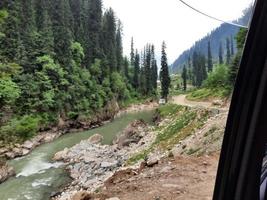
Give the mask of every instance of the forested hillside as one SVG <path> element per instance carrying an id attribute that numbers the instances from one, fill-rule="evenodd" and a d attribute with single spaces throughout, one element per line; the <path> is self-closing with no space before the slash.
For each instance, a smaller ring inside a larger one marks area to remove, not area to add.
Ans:
<path id="1" fill-rule="evenodd" d="M 47 128 L 57 124 L 59 118 L 66 119 L 88 118 L 93 114 L 106 106 L 112 101 L 121 103 L 142 97 L 149 96 L 156 93 L 157 68 L 153 45 L 147 45 L 142 57 L 133 49 L 131 62 L 123 56 L 122 39 L 122 25 L 112 9 L 107 9 L 103 14 L 102 0 L 29 0 L 25 1 L 9 0 L 0 0 L 0 24 L 1 28 L 0 45 L 0 140 L 6 142 L 26 139 L 35 134 L 38 130 Z M 154 70 L 154 78 L 149 74 Z"/>
<path id="2" fill-rule="evenodd" d="M 211 53 L 213 58 L 213 62 L 219 61 L 219 57 L 220 51 L 222 52 L 223 56 L 226 56 L 227 52 L 227 40 L 230 42 L 233 47 L 233 50 L 236 54 L 237 50 L 237 46 L 235 40 L 236 35 L 240 29 L 240 28 L 230 25 L 224 23 L 219 27 L 214 30 L 206 36 L 198 41 L 189 49 L 184 51 L 175 61 L 171 66 L 170 69 L 171 73 L 176 73 L 182 70 L 184 64 L 186 64 L 188 60 L 188 58 L 193 56 L 194 51 L 196 51 L 204 55 L 204 56 L 208 56 L 208 44 L 210 41 L 210 45 Z M 252 9 L 252 7 L 247 8 L 249 9 L 244 10 L 243 15 L 240 19 L 236 20 L 235 23 L 243 25 L 247 25 L 249 21 L 251 15 Z"/>

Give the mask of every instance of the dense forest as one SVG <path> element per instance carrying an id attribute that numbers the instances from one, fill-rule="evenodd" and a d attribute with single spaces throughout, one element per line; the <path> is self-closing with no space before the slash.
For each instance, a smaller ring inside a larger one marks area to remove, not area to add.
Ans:
<path id="1" fill-rule="evenodd" d="M 227 52 L 227 45 L 229 41 L 230 43 L 233 48 L 232 50 L 236 53 L 238 51 L 236 42 L 235 41 L 235 37 L 241 28 L 230 25 L 224 23 L 219 27 L 214 30 L 206 36 L 195 43 L 190 49 L 186 50 L 180 55 L 179 56 L 170 67 L 171 74 L 172 73 L 174 73 L 181 72 L 183 68 L 183 65 L 187 63 L 188 62 L 188 58 L 193 56 L 195 50 L 196 51 L 202 54 L 207 57 L 208 55 L 208 51 L 206 50 L 208 46 L 209 43 L 210 47 L 211 53 L 213 59 L 212 62 L 216 63 L 220 59 L 219 55 L 226 56 Z M 249 21 L 252 11 L 252 6 L 243 11 L 243 16 L 239 19 L 234 22 L 242 25 L 246 25 L 250 22 Z"/>
<path id="2" fill-rule="evenodd" d="M 199 51 L 195 50 L 192 56 L 188 58 L 187 62 L 184 66 L 180 76 L 182 80 L 177 84 L 176 88 L 178 89 L 182 88 L 186 92 L 189 84 L 191 87 L 191 91 L 187 96 L 188 99 L 193 100 L 206 100 L 212 98 L 229 98 L 233 88 L 238 71 L 239 66 L 247 33 L 247 28 L 241 28 L 235 37 L 235 41 L 237 45 L 237 51 L 235 52 L 233 47 L 233 43 L 227 40 L 226 49 L 226 54 L 223 54 L 222 47 L 220 47 L 219 56 L 218 54 L 219 59 L 214 63 L 213 58 L 211 51 L 210 43 L 208 41 L 207 49 L 206 47 L 207 57 Z M 177 75 L 172 76 L 175 78 Z"/>
<path id="3" fill-rule="evenodd" d="M 0 141 L 6 142 L 26 139 L 33 136 L 37 131 L 46 129 L 57 124 L 59 118 L 66 119 L 88 118 L 96 112 L 106 107 L 112 101 L 124 104 L 132 100 L 157 95 L 158 66 L 155 57 L 155 47 L 151 44 L 146 45 L 142 52 L 135 51 L 133 39 L 130 60 L 123 56 L 122 37 L 122 24 L 112 9 L 103 10 L 101 0 L 29 0 L 25 1 L 9 0 L 0 0 L 0 24 L 1 28 L 0 39 Z"/>

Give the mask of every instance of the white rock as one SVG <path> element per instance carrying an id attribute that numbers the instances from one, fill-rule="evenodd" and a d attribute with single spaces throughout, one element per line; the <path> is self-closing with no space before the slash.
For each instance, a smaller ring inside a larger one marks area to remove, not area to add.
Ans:
<path id="1" fill-rule="evenodd" d="M 21 146 L 27 149 L 31 149 L 35 147 L 34 146 L 33 142 L 29 141 L 25 141 L 27 142 L 23 142 L 25 143 Z"/>
<path id="2" fill-rule="evenodd" d="M 64 160 L 67 156 L 67 154 L 69 150 L 68 148 L 65 148 L 63 151 L 57 152 L 54 156 L 53 160 L 55 161 L 59 161 Z"/>
<path id="3" fill-rule="evenodd" d="M 115 168 L 117 166 L 118 162 L 117 161 L 109 162 L 103 161 L 105 162 L 101 162 L 101 168 Z"/>
<path id="4" fill-rule="evenodd" d="M 158 164 L 158 163 L 160 159 L 157 157 L 150 157 L 147 161 L 147 165 L 148 167 L 152 167 L 157 164 Z"/>

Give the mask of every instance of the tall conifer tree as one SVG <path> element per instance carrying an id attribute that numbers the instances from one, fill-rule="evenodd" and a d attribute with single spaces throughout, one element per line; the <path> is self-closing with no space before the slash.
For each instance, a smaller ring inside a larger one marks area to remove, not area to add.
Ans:
<path id="1" fill-rule="evenodd" d="M 183 84 L 183 90 L 186 91 L 187 89 L 187 78 L 188 78 L 186 66 L 185 67 L 184 65 L 182 74 Z"/>
<path id="2" fill-rule="evenodd" d="M 223 64 L 224 63 L 223 58 L 223 48 L 222 43 L 220 43 L 219 50 L 219 64 Z"/>
<path id="3" fill-rule="evenodd" d="M 85 32 L 87 35 L 86 40 L 85 63 L 88 68 L 93 63 L 95 58 L 99 58 L 101 53 L 100 46 L 101 23 L 102 21 L 102 1 L 100 0 L 91 0 L 88 4 L 89 9 L 88 10 L 87 26 Z M 113 10 L 109 9 L 106 14 L 105 19 L 104 23 L 109 23 L 104 25 L 108 26 L 106 31 L 108 31 L 107 35 L 108 34 L 112 34 L 109 36 L 112 37 L 112 50 L 114 55 L 115 53 L 115 35 L 116 29 L 115 22 L 115 18 Z M 116 64 L 115 66 L 111 66 L 115 68 Z M 112 59 L 115 59 L 115 55 L 114 58 Z"/>
<path id="4" fill-rule="evenodd" d="M 156 92 L 157 88 L 158 72 L 157 62 L 155 58 L 155 48 L 153 44 L 151 47 L 151 81 L 153 92 Z"/>
<path id="5" fill-rule="evenodd" d="M 117 65 L 116 60 L 117 62 L 116 53 L 116 21 L 114 12 L 110 7 L 105 13 L 103 18 L 102 37 L 102 45 L 105 57 L 106 57 L 110 70 L 111 71 L 116 71 L 117 67 Z"/>
<path id="6" fill-rule="evenodd" d="M 230 44 L 231 42 L 230 46 L 231 44 L 231 56 L 234 56 L 235 53 L 234 48 L 234 40 L 232 34 L 231 37 Z"/>
<path id="7" fill-rule="evenodd" d="M 132 67 L 134 64 L 135 57 L 134 50 L 134 41 L 132 36 L 131 41 L 131 47 L 130 60 Z"/>
<path id="8" fill-rule="evenodd" d="M 230 64 L 231 56 L 231 49 L 229 48 L 231 48 L 230 44 L 230 40 L 228 37 L 226 40 L 226 64 L 229 65 Z"/>
<path id="9" fill-rule="evenodd" d="M 117 66 L 117 71 L 121 71 L 122 69 L 123 59 L 123 55 L 122 38 L 122 26 L 120 21 L 118 21 L 117 29 L 116 34 L 116 56 L 117 62 L 116 60 Z"/>
<path id="10" fill-rule="evenodd" d="M 170 79 L 168 66 L 166 50 L 166 45 L 164 41 L 162 45 L 162 49 L 161 66 L 160 76 L 161 84 L 161 97 L 167 100 L 169 94 L 169 90 L 171 81 Z"/>
<path id="11" fill-rule="evenodd" d="M 208 45 L 208 72 L 211 72 L 213 68 L 212 57 L 211 48 L 211 44 L 209 40 Z"/>
<path id="12" fill-rule="evenodd" d="M 140 55 L 139 55 L 137 50 L 136 49 L 134 64 L 134 72 L 133 81 L 133 85 L 136 90 L 139 88 L 140 84 Z"/>

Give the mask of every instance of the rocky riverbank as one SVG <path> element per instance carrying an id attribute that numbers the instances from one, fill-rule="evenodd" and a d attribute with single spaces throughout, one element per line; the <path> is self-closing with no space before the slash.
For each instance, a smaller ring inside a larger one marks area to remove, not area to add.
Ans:
<path id="1" fill-rule="evenodd" d="M 5 163 L 3 162 L 4 163 L 0 163 L 0 184 L 5 181 L 9 178 L 13 176 L 15 176 L 15 172 L 13 168 L 9 166 Z"/>
<path id="2" fill-rule="evenodd" d="M 58 125 L 50 130 L 51 131 L 41 132 L 36 136 L 32 139 L 28 140 L 21 144 L 11 144 L 5 147 L 0 148 L 0 157 L 8 160 L 24 156 L 28 154 L 37 147 L 45 143 L 51 142 L 63 135 L 69 133 L 81 132 L 84 131 L 101 126 L 106 123 L 115 118 L 127 113 L 138 111 L 147 110 L 151 110 L 158 106 L 157 104 L 152 102 L 152 103 L 133 105 L 125 109 L 120 110 L 118 104 L 115 102 L 109 105 L 109 106 L 95 114 L 93 118 L 85 120 L 77 118 L 75 121 L 71 120 L 64 121 L 63 119 L 60 119 Z M 0 176 L 0 183 L 6 181 L 7 179 L 15 174 L 14 170 L 10 170 L 13 168 L 8 167 L 6 163 L 1 167 Z"/>
<path id="3" fill-rule="evenodd" d="M 223 110 L 212 110 L 203 108 L 187 107 L 177 108 L 177 111 L 169 111 L 168 105 L 159 112 L 164 114 L 153 119 L 157 122 L 157 127 L 149 127 L 142 122 L 137 121 L 130 125 L 114 140 L 114 144 L 109 146 L 99 144 L 100 137 L 96 135 L 88 141 L 84 141 L 70 149 L 66 149 L 62 152 L 55 155 L 56 160 L 62 160 L 66 163 L 66 167 L 73 179 L 72 183 L 58 195 L 53 197 L 53 200 L 80 200 L 91 199 L 97 200 L 118 199 L 133 200 L 138 199 L 142 200 L 153 199 L 173 199 L 177 197 L 184 199 L 209 199 L 212 195 L 212 190 L 206 188 L 206 184 L 212 189 L 216 172 L 218 160 L 218 151 L 220 150 L 227 113 Z M 198 189 L 196 190 L 192 189 L 191 186 Z M 135 164 L 129 167 L 128 164 Z"/>
<path id="4" fill-rule="evenodd" d="M 149 147 L 155 138 L 155 134 L 149 130 L 151 128 L 142 121 L 138 120 L 129 125 L 114 141 L 114 145 L 101 145 L 100 143 L 101 136 L 95 135 L 88 140 L 80 143 L 69 149 L 59 152 L 55 155 L 54 160 L 58 161 L 62 161 L 66 164 L 66 168 L 70 174 L 73 181 L 60 195 L 53 197 L 53 199 L 60 200 L 67 200 L 72 199 L 77 192 L 82 191 L 93 192 L 102 186 L 106 180 L 108 180 L 116 171 L 125 167 L 125 163 L 132 155 Z"/>
<path id="5" fill-rule="evenodd" d="M 65 134 L 70 133 L 80 132 L 99 127 L 109 122 L 113 119 L 127 113 L 148 110 L 152 110 L 156 108 L 158 104 L 154 102 L 149 102 L 145 104 L 136 104 L 120 110 L 118 103 L 112 100 L 107 106 L 97 113 L 91 118 L 87 119 L 82 119 L 78 118 L 75 120 L 64 120 L 60 118 L 57 126 L 52 128 L 49 131 L 41 132 L 38 135 L 31 139 L 26 141 L 22 144 L 12 144 L 8 146 L 0 148 L 0 158 L 4 156 L 7 160 L 16 158 L 24 156 L 28 154 L 35 148 L 42 144 L 50 142 Z"/>

